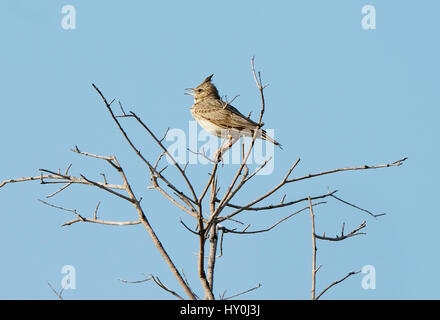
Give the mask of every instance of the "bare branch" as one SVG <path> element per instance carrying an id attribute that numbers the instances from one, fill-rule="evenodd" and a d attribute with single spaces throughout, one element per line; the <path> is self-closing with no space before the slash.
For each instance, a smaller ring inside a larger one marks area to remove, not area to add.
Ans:
<path id="1" fill-rule="evenodd" d="M 195 218 L 197 217 L 197 214 L 195 208 L 190 205 L 191 209 L 186 207 L 180 203 L 170 195 L 158 184 L 157 179 L 153 174 L 151 180 L 153 184 L 152 187 L 156 189 L 166 198 L 172 203 L 185 212 Z M 180 196 L 181 199 L 188 199 L 181 194 L 182 193 L 179 194 L 176 192 L 175 194 Z M 185 203 L 189 204 L 191 203 L 187 202 Z"/>
<path id="2" fill-rule="evenodd" d="M 248 205 L 244 205 L 242 206 L 234 204 L 228 203 L 227 206 L 233 208 L 238 209 L 242 209 L 246 211 L 256 211 L 269 210 L 291 206 L 298 203 L 303 202 L 308 200 L 308 197 L 284 203 L 285 195 L 284 195 L 280 203 L 278 204 L 272 204 L 267 206 L 257 207 L 248 207 Z M 337 192 L 337 189 L 326 194 L 321 195 L 313 197 L 311 197 L 311 200 L 323 199 Z M 216 201 L 220 201 L 217 198 Z"/>
<path id="3" fill-rule="evenodd" d="M 349 233 L 345 235 L 344 232 L 344 223 L 342 229 L 341 234 L 340 236 L 332 237 L 328 237 L 324 235 L 322 236 L 317 235 L 319 234 L 315 234 L 316 239 L 331 241 L 341 241 L 348 238 L 359 235 L 364 235 L 367 233 L 361 232 L 358 231 L 366 227 L 366 221 L 363 221 L 360 225 Z"/>
<path id="4" fill-rule="evenodd" d="M 254 234 L 266 232 L 270 231 L 283 222 L 287 220 L 293 216 L 298 214 L 299 213 L 308 209 L 309 209 L 309 206 L 308 206 L 292 213 L 277 222 L 271 226 L 265 229 L 253 231 L 245 231 L 247 230 L 249 226 L 248 226 L 242 231 L 238 231 L 232 230 L 222 227 L 225 233 L 244 234 Z M 326 203 L 327 202 L 320 202 L 313 204 L 313 206 L 315 206 Z"/>
<path id="5" fill-rule="evenodd" d="M 48 281 L 48 285 L 49 287 L 54 293 L 58 298 L 60 300 L 65 300 L 62 298 L 62 294 L 64 289 L 63 287 L 60 291 L 61 292 L 57 292 L 49 282 Z"/>
<path id="6" fill-rule="evenodd" d="M 220 253 L 217 257 L 218 258 L 222 257 L 223 255 L 223 245 L 224 231 L 223 227 L 219 227 L 219 233 L 221 230 L 220 245 L 219 249 Z"/>
<path id="7" fill-rule="evenodd" d="M 64 223 L 60 226 L 66 226 L 71 225 L 78 222 L 86 222 L 99 224 L 115 226 L 119 226 L 136 225 L 141 223 L 141 221 L 140 220 L 132 221 L 112 221 L 96 219 L 95 218 L 93 219 L 81 217 L 81 218 L 74 219 Z"/>
<path id="8" fill-rule="evenodd" d="M 101 224 L 107 225 L 120 226 L 132 225 L 141 224 L 140 220 L 132 221 L 112 221 L 102 220 L 96 219 L 96 214 L 99 204 L 98 202 L 98 205 L 95 209 L 94 215 L 95 217 L 92 219 L 84 217 L 79 214 L 76 209 L 70 209 L 60 206 L 49 203 L 40 199 L 37 200 L 48 206 L 64 211 L 70 212 L 76 215 L 78 217 L 65 223 L 61 225 L 64 226 L 71 225 L 77 222 L 85 222 Z"/>
<path id="9" fill-rule="evenodd" d="M 183 297 L 182 297 L 174 291 L 169 288 L 162 283 L 159 278 L 152 275 L 151 274 L 151 278 L 159 287 L 168 292 L 176 297 L 181 300 L 184 300 Z"/>
<path id="10" fill-rule="evenodd" d="M 230 296 L 225 298 L 221 296 L 221 299 L 226 300 L 228 300 L 236 297 L 242 295 L 246 294 L 257 289 L 261 287 L 262 285 L 259 283 L 258 285 L 252 288 L 247 290 Z"/>
<path id="11" fill-rule="evenodd" d="M 187 230 L 196 235 L 199 235 L 199 233 L 193 230 L 184 223 L 182 219 L 179 220 L 179 221 Z"/>
<path id="12" fill-rule="evenodd" d="M 245 183 L 251 179 L 267 165 L 272 159 L 272 157 L 269 157 L 269 159 L 265 160 L 263 164 L 258 167 L 254 172 L 249 175 L 244 179 L 243 183 Z"/>
<path id="13" fill-rule="evenodd" d="M 163 181 L 166 185 L 169 188 L 179 195 L 179 198 L 184 199 L 185 199 L 185 203 L 190 204 L 189 207 L 192 209 L 187 209 L 191 211 L 196 211 L 194 207 L 193 207 L 191 203 L 195 202 L 184 193 L 176 187 L 167 179 L 162 175 L 162 173 L 166 168 L 166 167 L 161 170 L 162 171 L 158 171 L 153 167 L 149 167 L 150 172 L 151 176 L 151 180 L 153 184 L 152 188 L 156 188 L 159 192 L 160 191 L 167 199 L 168 197 L 173 198 L 167 194 L 159 185 L 157 181 L 157 179 L 159 179 Z M 181 208 L 182 210 L 186 211 L 186 210 Z"/>
<path id="14" fill-rule="evenodd" d="M 214 271 L 216 259 L 217 251 L 218 237 L 218 233 L 217 226 L 215 223 L 211 228 L 209 240 L 209 249 L 210 247 L 209 254 L 207 272 L 207 277 L 208 283 L 210 286 L 211 291 L 213 291 L 214 279 Z"/>
<path id="15" fill-rule="evenodd" d="M 309 196 L 308 198 L 310 213 L 312 228 L 312 291 L 311 289 L 312 300 L 315 300 L 316 280 L 316 275 L 317 271 L 316 266 L 316 253 L 317 249 L 316 244 L 315 222 L 314 217 L 313 206 L 311 202 L 311 198 Z"/>
<path id="16" fill-rule="evenodd" d="M 224 110 L 226 108 L 228 104 L 232 104 L 240 95 L 238 94 L 236 95 L 229 101 L 226 95 L 224 98 L 225 100 L 224 104 L 224 108 L 223 106 Z"/>
<path id="17" fill-rule="evenodd" d="M 49 173 L 49 175 L 46 175 L 40 174 L 39 179 L 39 181 L 40 179 L 42 184 L 59 183 L 66 183 L 70 182 L 78 184 L 82 184 L 91 185 L 91 183 L 83 179 L 72 176 L 68 176 L 57 173 L 50 170 L 44 169 L 39 169 L 39 171 Z M 125 187 L 122 185 L 110 184 L 99 182 L 95 182 L 95 184 L 111 189 L 118 189 L 125 190 Z M 59 181 L 44 181 L 44 179 L 61 180 Z M 33 177 L 29 177 L 27 181 L 37 180 L 32 178 L 35 178 Z"/>
<path id="18" fill-rule="evenodd" d="M 46 197 L 46 198 L 50 198 L 61 192 L 67 188 L 71 185 L 72 185 L 72 182 L 68 182 L 70 183 L 67 183 L 56 191 L 47 196 Z"/>
<path id="19" fill-rule="evenodd" d="M 332 287 L 342 282 L 351 276 L 357 274 L 361 272 L 361 271 L 354 271 L 350 272 L 345 276 L 339 280 L 335 281 L 322 291 L 315 299 L 316 300 L 317 300 L 328 290 Z"/>
<path id="20" fill-rule="evenodd" d="M 79 217 L 81 216 L 78 214 L 76 209 L 70 209 L 63 207 L 52 204 L 47 202 L 40 199 L 37 200 L 44 204 L 51 207 L 61 210 L 66 211 L 73 213 Z"/>
<path id="21" fill-rule="evenodd" d="M 353 171 L 362 170 L 375 169 L 392 167 L 399 166 L 403 164 L 403 162 L 407 160 L 406 156 L 405 158 L 396 161 L 391 163 L 377 165 L 369 166 L 367 165 L 355 167 L 348 167 L 330 170 L 328 171 L 324 171 L 319 173 L 309 174 L 308 175 L 297 178 L 291 179 L 286 181 L 286 183 L 290 183 L 299 181 L 324 175 L 326 175 L 344 171 Z"/>
<path id="22" fill-rule="evenodd" d="M 60 177 L 53 175 L 44 175 L 40 174 L 39 176 L 29 177 L 27 177 L 12 179 L 5 180 L 0 183 L 0 188 L 6 185 L 6 184 L 13 183 L 22 182 L 40 180 L 42 183 L 44 179 L 57 179 Z"/>
<path id="23" fill-rule="evenodd" d="M 119 197 L 127 201 L 131 202 L 135 201 L 134 200 L 115 191 L 110 188 L 106 187 L 105 185 L 88 179 L 83 175 L 81 174 L 80 176 L 86 181 L 90 184 L 95 186 L 106 191 Z"/>
<path id="24" fill-rule="evenodd" d="M 169 126 L 161 139 L 159 139 L 160 142 L 164 142 L 163 141 L 166 137 L 170 129 L 170 128 Z"/>
<path id="25" fill-rule="evenodd" d="M 217 172 L 218 164 L 218 162 L 215 162 L 213 166 L 213 168 L 210 175 L 210 179 L 209 179 L 207 184 L 206 185 L 199 198 L 199 203 L 201 203 L 201 202 L 206 194 L 206 193 L 211 185 L 212 181 L 215 177 Z"/>
<path id="26" fill-rule="evenodd" d="M 185 274 L 183 269 L 182 268 L 181 272 L 185 282 L 190 289 L 191 287 L 187 278 Z M 197 296 L 198 295 L 193 292 L 193 294 L 196 298 L 198 301 L 199 297 Z"/>
<path id="27" fill-rule="evenodd" d="M 80 151 L 78 147 L 76 145 L 74 149 L 70 149 L 72 152 L 80 154 L 85 156 L 108 161 L 113 161 L 114 157 L 104 156 L 94 154 L 86 152 Z"/>
<path id="28" fill-rule="evenodd" d="M 338 200 L 343 203 L 353 207 L 359 210 L 367 213 L 375 218 L 379 217 L 380 216 L 387 215 L 384 213 L 378 214 L 374 214 L 371 212 L 365 209 L 359 207 L 340 198 L 333 195 L 333 194 L 331 195 L 334 199 Z"/>
<path id="29" fill-rule="evenodd" d="M 126 115 L 125 111 L 120 101 L 118 101 L 118 103 L 119 105 L 123 116 L 127 116 Z"/>
<path id="30" fill-rule="evenodd" d="M 157 159 L 153 167 L 155 168 L 153 169 L 157 169 L 157 167 L 160 161 L 163 157 L 165 154 L 165 152 L 162 152 Z"/>
<path id="31" fill-rule="evenodd" d="M 255 69 L 255 59 L 254 55 L 251 59 L 251 63 L 252 73 L 255 81 L 259 90 L 262 104 L 258 123 L 260 128 L 263 124 L 262 125 L 262 120 L 265 110 L 265 106 L 264 89 L 269 85 L 263 85 L 262 83 L 261 74 L 262 73 L 258 72 L 258 78 Z"/>
<path id="32" fill-rule="evenodd" d="M 118 280 L 124 283 L 129 284 L 137 284 L 146 282 L 152 280 L 152 278 L 150 277 L 145 277 L 145 279 L 137 280 L 133 281 L 129 281 L 124 279 L 118 278 Z"/>
<path id="33" fill-rule="evenodd" d="M 96 220 L 98 217 L 98 211 L 100 204 L 101 206 L 101 201 L 98 201 L 98 205 L 97 203 L 94 213 L 93 211 L 93 218 Z"/>
<path id="34" fill-rule="evenodd" d="M 196 155 L 199 155 L 203 157 L 210 162 L 214 164 L 218 162 L 219 161 L 209 158 L 205 153 L 203 149 L 202 152 L 196 151 L 194 151 L 189 148 L 187 148 L 187 151 Z"/>
<path id="35" fill-rule="evenodd" d="M 68 175 L 70 169 L 72 165 L 71 162 L 66 169 L 65 174 L 66 175 Z"/>
<path id="36" fill-rule="evenodd" d="M 204 248 L 205 242 L 205 234 L 202 219 L 201 221 L 201 217 L 199 220 L 199 227 L 200 231 L 199 236 L 199 245 L 198 264 L 199 278 L 200 280 L 205 293 L 205 299 L 211 300 L 215 299 L 206 275 L 204 264 L 205 254 Z"/>

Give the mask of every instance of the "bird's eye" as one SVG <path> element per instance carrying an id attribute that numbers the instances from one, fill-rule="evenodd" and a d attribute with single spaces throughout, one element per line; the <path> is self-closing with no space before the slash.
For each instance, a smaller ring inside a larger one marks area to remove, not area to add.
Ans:
<path id="1" fill-rule="evenodd" d="M 203 91 L 203 89 L 198 89 L 197 92 L 199 92 Z"/>

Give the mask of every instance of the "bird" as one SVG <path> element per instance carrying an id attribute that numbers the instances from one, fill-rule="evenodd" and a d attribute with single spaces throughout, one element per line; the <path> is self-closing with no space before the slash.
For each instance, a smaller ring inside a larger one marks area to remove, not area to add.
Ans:
<path id="1" fill-rule="evenodd" d="M 216 87 L 212 82 L 213 74 L 205 78 L 205 80 L 195 88 L 186 88 L 186 94 L 193 96 L 195 102 L 190 109 L 191 115 L 200 125 L 203 128 L 211 134 L 221 138 L 228 138 L 227 143 L 221 147 L 220 155 L 229 148 L 241 137 L 252 137 L 257 129 L 256 137 L 270 142 L 282 149 L 281 144 L 267 135 L 265 130 L 261 129 L 258 123 L 254 122 L 250 118 L 245 116 L 229 103 L 222 100 Z"/>

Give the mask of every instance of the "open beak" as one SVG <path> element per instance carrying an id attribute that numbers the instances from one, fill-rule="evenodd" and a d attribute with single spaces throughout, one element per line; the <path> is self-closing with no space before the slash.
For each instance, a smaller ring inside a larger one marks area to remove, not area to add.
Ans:
<path id="1" fill-rule="evenodd" d="M 195 89 L 191 88 L 187 88 L 184 90 L 189 91 L 193 91 L 191 92 L 186 92 L 183 94 L 188 95 L 194 96 L 195 94 Z"/>

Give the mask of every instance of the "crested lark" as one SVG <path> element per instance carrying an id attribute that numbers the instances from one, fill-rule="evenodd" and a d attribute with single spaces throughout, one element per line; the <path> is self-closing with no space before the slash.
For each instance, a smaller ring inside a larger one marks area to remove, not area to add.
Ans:
<path id="1" fill-rule="evenodd" d="M 266 135 L 266 131 L 258 127 L 258 123 L 255 122 L 246 117 L 230 104 L 221 100 L 217 89 L 211 81 L 213 75 L 210 75 L 199 85 L 195 89 L 191 88 L 185 89 L 191 92 L 185 93 L 194 96 L 194 104 L 190 110 L 193 117 L 201 126 L 210 133 L 218 137 L 228 138 L 227 143 L 220 148 L 220 156 L 238 140 L 241 136 L 253 137 L 255 130 L 258 130 L 257 137 L 271 142 L 281 148 L 281 144 L 270 137 Z"/>

